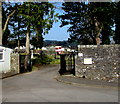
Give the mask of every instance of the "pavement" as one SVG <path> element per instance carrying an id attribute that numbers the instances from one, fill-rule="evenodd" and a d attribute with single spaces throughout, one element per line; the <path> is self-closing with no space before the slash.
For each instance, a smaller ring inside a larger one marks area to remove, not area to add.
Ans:
<path id="1" fill-rule="evenodd" d="M 70 84 L 80 86 L 87 86 L 91 87 L 89 86 L 93 87 L 92 86 L 96 87 L 111 88 L 118 89 L 118 83 L 116 82 L 110 82 L 102 80 L 98 80 L 92 79 L 94 80 L 83 78 L 81 78 L 74 76 L 72 74 L 70 75 L 65 75 L 57 76 L 55 79 L 60 82 L 67 84 Z"/>
<path id="2" fill-rule="evenodd" d="M 72 76 L 59 76 L 59 72 L 58 74 L 59 69 L 59 65 L 51 65 L 49 66 L 44 66 L 39 70 L 31 72 L 18 75 L 2 79 L 2 102 L 44 102 L 118 102 L 118 90 L 116 89 L 111 88 L 107 88 L 92 86 L 95 84 L 96 86 L 97 81 L 96 83 L 90 82 L 94 84 L 91 84 L 91 86 L 89 80 L 86 81 L 86 79 L 79 79 L 75 78 Z M 61 84 L 60 80 L 64 82 L 65 80 L 67 83 L 71 83 L 72 80 L 73 81 L 72 84 L 74 85 L 62 83 Z M 79 86 L 76 84 L 73 83 L 78 83 L 79 85 Z"/>

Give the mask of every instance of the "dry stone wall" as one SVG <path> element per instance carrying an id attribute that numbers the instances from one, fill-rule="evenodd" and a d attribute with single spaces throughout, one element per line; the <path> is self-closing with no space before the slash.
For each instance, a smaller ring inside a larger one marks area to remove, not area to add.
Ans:
<path id="1" fill-rule="evenodd" d="M 120 45 L 97 45 L 99 46 L 95 45 L 79 45 L 78 48 L 78 55 L 76 59 L 76 68 L 75 70 L 76 76 L 80 77 L 84 77 L 89 79 L 93 79 L 104 80 L 111 82 L 118 82 L 118 80 L 120 73 Z"/>

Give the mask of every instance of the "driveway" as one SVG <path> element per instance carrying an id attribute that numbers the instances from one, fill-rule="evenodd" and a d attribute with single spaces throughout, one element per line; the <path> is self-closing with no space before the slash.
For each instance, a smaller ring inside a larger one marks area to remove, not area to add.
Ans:
<path id="1" fill-rule="evenodd" d="M 28 73 L 18 75 L 4 79 L 3 78 L 2 84 L 3 84 L 2 88 L 3 94 L 2 99 L 3 97 L 3 102 L 118 102 L 118 90 L 116 89 L 105 88 L 101 87 L 89 86 L 81 86 L 71 85 L 59 82 L 54 78 L 57 76 L 58 76 L 59 65 L 51 65 L 49 66 L 42 66 L 40 70 Z"/>

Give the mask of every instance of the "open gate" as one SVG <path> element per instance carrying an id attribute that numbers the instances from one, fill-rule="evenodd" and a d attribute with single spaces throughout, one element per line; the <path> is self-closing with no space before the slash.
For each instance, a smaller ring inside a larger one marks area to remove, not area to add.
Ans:
<path id="1" fill-rule="evenodd" d="M 71 52 L 67 54 L 60 54 L 60 68 L 59 72 L 61 75 L 64 74 L 71 74 L 75 75 L 75 53 L 73 52 Z"/>
<path id="2" fill-rule="evenodd" d="M 31 55 L 20 55 L 20 73 L 24 73 L 25 72 L 33 70 L 32 69 L 31 59 Z M 28 59 L 27 64 L 27 69 L 25 69 L 25 58 L 28 58 L 27 61 Z"/>

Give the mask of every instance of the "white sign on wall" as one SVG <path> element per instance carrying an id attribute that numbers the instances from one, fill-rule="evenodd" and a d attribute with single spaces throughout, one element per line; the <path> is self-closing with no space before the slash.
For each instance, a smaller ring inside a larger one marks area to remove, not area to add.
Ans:
<path id="1" fill-rule="evenodd" d="M 80 57 L 83 56 L 83 53 L 78 53 L 79 58 Z"/>
<path id="2" fill-rule="evenodd" d="M 92 58 L 84 58 L 84 64 L 92 64 Z"/>

